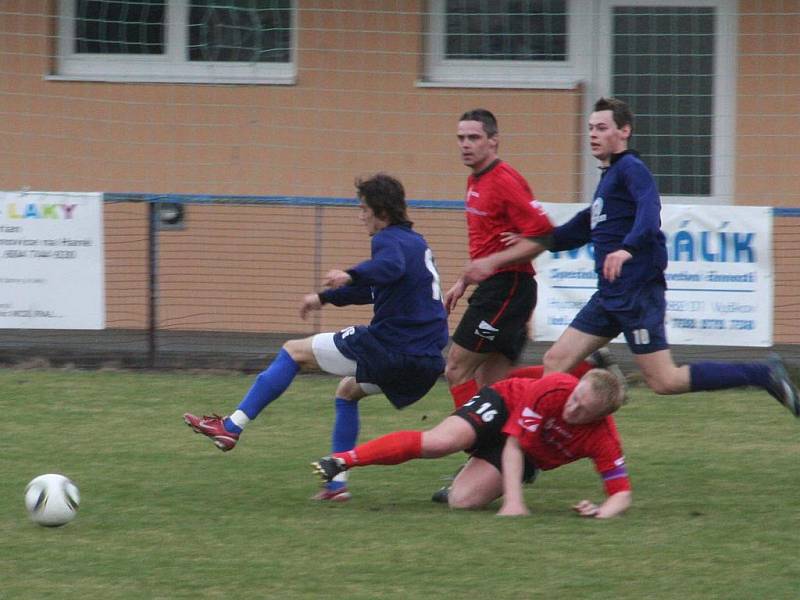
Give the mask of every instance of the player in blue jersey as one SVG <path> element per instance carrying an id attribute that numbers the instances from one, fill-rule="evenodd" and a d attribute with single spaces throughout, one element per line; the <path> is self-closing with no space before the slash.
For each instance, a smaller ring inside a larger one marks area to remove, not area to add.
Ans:
<path id="1" fill-rule="evenodd" d="M 628 149 L 634 117 L 626 103 L 614 98 L 600 98 L 589 120 L 590 150 L 601 166 L 602 175 L 591 204 L 553 232 L 551 251 L 561 251 L 576 248 L 590 242 L 594 245 L 595 269 L 598 275 L 598 290 L 544 356 L 545 372 L 567 371 L 622 332 L 648 385 L 657 394 L 672 394 L 746 386 L 760 386 L 787 407 L 796 417 L 800 417 L 800 402 L 797 390 L 777 354 L 766 362 L 731 363 L 703 361 L 681 366 L 675 365 L 665 334 L 666 288 L 664 273 L 667 263 L 667 251 L 660 219 L 660 199 L 653 176 L 635 152 Z"/>
<path id="2" fill-rule="evenodd" d="M 334 452 L 348 451 L 354 447 L 359 431 L 358 401 L 365 396 L 383 393 L 398 410 L 415 402 L 429 391 L 444 370 L 443 350 L 448 341 L 447 318 L 441 295 L 439 279 L 432 253 L 424 238 L 413 230 L 406 213 L 405 193 L 402 184 L 391 176 L 381 173 L 355 182 L 360 203 L 360 218 L 371 237 L 371 258 L 345 270 L 332 270 L 327 273 L 325 291 L 305 295 L 299 308 L 302 318 L 326 304 L 338 306 L 373 303 L 374 315 L 369 325 L 349 327 L 335 333 L 322 333 L 305 338 L 287 341 L 269 367 L 259 375 L 235 411 L 227 417 L 184 415 L 184 421 L 196 432 L 208 436 L 220 450 L 229 451 L 235 446 L 243 429 L 269 404 L 284 392 L 301 369 L 319 369 L 342 377 L 336 391 L 332 447 Z M 348 500 L 350 496 L 343 478 L 332 482 L 314 499 L 338 501 Z"/>

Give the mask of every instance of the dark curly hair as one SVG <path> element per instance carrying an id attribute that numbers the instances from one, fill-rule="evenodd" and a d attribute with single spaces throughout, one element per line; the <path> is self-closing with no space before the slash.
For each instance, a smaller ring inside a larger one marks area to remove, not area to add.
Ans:
<path id="1" fill-rule="evenodd" d="M 399 180 L 385 173 L 377 173 L 371 177 L 357 179 L 355 183 L 358 198 L 366 204 L 379 219 L 386 220 L 390 225 L 405 224 L 411 224 L 407 216 L 407 208 L 404 187 Z"/>

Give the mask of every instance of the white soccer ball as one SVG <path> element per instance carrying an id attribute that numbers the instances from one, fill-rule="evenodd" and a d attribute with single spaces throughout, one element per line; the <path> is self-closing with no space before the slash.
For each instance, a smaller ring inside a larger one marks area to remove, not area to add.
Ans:
<path id="1" fill-rule="evenodd" d="M 74 518 L 78 509 L 80 499 L 78 487 L 68 478 L 59 474 L 44 474 L 33 479 L 27 486 L 25 492 L 25 504 L 32 520 L 42 526 L 53 527 L 64 525 Z"/>

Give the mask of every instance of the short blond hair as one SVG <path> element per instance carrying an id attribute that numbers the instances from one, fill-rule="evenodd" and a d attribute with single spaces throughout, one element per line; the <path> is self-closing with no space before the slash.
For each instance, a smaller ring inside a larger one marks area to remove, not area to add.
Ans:
<path id="1" fill-rule="evenodd" d="M 597 406 L 599 413 L 597 418 L 601 418 L 613 413 L 622 406 L 624 398 L 624 391 L 622 382 L 612 373 L 604 369 L 595 368 L 587 372 L 582 378 L 587 381 L 597 402 Z"/>

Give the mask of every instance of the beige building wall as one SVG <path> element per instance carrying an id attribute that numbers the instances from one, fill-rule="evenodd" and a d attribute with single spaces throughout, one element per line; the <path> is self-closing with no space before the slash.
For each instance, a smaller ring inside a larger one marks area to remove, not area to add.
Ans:
<path id="1" fill-rule="evenodd" d="M 800 4 L 795 1 L 769 0 L 741 0 L 740 5 L 737 88 L 736 153 L 736 203 L 744 205 L 762 205 L 784 207 L 800 207 L 800 11 Z"/>
<path id="2" fill-rule="evenodd" d="M 526 175 L 540 201 L 582 201 L 583 90 L 471 89 L 420 87 L 424 2 L 403 2 L 379 0 L 369 3 L 373 12 L 358 12 L 362 2 L 300 2 L 299 71 L 296 85 L 200 85 L 48 81 L 55 65 L 55 1 L 7 0 L 0 5 L 0 109 L 2 116 L 1 189 L 238 195 L 271 195 L 352 197 L 354 177 L 383 170 L 401 177 L 411 199 L 460 199 L 466 176 L 455 145 L 455 126 L 460 112 L 481 105 L 492 109 L 501 119 L 501 156 Z M 369 254 L 368 242 L 352 210 L 337 208 L 190 205 L 185 229 L 160 235 L 160 326 L 167 329 L 300 332 L 329 329 L 369 318 L 365 308 L 324 311 L 315 321 L 304 323 L 295 314 L 300 295 L 317 287 L 321 271 L 347 265 Z M 782 2 L 740 1 L 737 95 L 735 203 L 800 208 L 800 13 L 787 16 Z M 147 326 L 147 212 L 144 204 L 108 204 L 105 211 L 108 327 L 138 328 Z M 800 343 L 800 311 L 795 297 L 800 275 L 800 243 L 794 233 L 800 220 L 790 216 L 775 220 L 776 343 Z M 417 210 L 411 214 L 436 251 L 445 288 L 452 284 L 467 255 L 463 215 L 459 211 Z"/>

